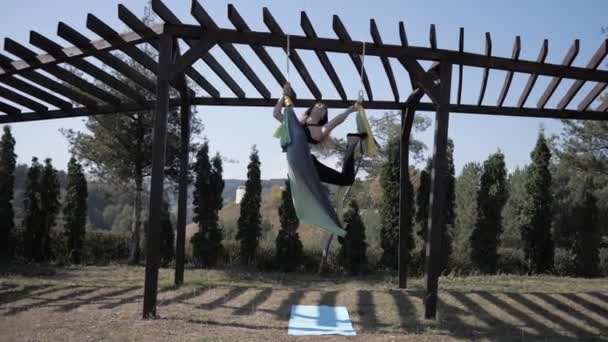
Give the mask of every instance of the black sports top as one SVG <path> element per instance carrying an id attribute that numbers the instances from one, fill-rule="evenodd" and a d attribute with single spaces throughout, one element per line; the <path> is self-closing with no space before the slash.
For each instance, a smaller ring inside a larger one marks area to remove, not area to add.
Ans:
<path id="1" fill-rule="evenodd" d="M 318 127 L 319 126 L 324 126 L 320 124 L 313 124 L 304 123 L 302 126 L 304 130 L 308 143 L 315 144 L 315 145 L 320 143 L 321 142 L 313 138 L 309 128 L 309 126 L 314 126 Z"/>

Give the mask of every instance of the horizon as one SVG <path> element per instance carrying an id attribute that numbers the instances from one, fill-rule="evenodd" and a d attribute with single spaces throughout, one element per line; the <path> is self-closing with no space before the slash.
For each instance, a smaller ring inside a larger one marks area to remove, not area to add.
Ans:
<path id="1" fill-rule="evenodd" d="M 266 31 L 261 16 L 262 7 L 268 7 L 285 31 L 294 34 L 301 34 L 298 20 L 300 11 L 305 10 L 321 37 L 334 37 L 331 27 L 331 15 L 339 14 L 353 39 L 369 40 L 368 19 L 375 18 L 385 42 L 398 42 L 398 21 L 404 20 L 411 45 L 428 46 L 428 31 L 431 23 L 437 26 L 438 47 L 456 49 L 459 26 L 465 28 L 465 52 L 483 52 L 485 31 L 491 32 L 494 56 L 510 56 L 514 36 L 521 34 L 522 44 L 521 59 L 534 60 L 544 38 L 549 39 L 549 53 L 546 62 L 559 64 L 574 39 L 580 39 L 580 52 L 573 65 L 583 67 L 607 35 L 601 31 L 605 24 L 603 14 L 608 7 L 608 2 L 592 1 L 585 9 L 567 0 L 530 3 L 520 0 L 506 4 L 491 4 L 478 0 L 458 4 L 445 0 L 421 4 L 407 4 L 395 0 L 378 2 L 362 1 L 355 5 L 346 1 L 323 2 L 316 0 L 293 2 L 270 0 L 258 2 L 242 1 L 201 2 L 220 27 L 232 27 L 225 14 L 227 3 L 233 3 L 253 30 Z M 262 179 L 284 179 L 287 173 L 286 162 L 278 143 L 271 135 L 278 124 L 271 117 L 272 108 L 199 107 L 198 115 L 205 127 L 202 136 L 192 137 L 199 142 L 206 136 L 210 142 L 210 155 L 218 151 L 226 158 L 239 163 L 224 163 L 225 179 L 244 179 L 251 145 L 256 144 L 260 152 Z M 455 145 L 454 157 L 457 176 L 467 162 L 483 162 L 488 155 L 500 149 L 504 154 L 509 173 L 528 164 L 538 131 L 542 126 L 548 136 L 560 134 L 562 125 L 559 120 L 464 114 L 451 115 L 450 132 Z M 126 29 L 116 16 L 116 4 L 122 3 L 139 16 L 143 15 L 146 0 L 119 1 L 115 0 L 83 4 L 72 0 L 61 0 L 41 3 L 25 0 L 7 0 L 0 16 L 4 28 L 0 38 L 9 37 L 19 42 L 27 42 L 30 28 L 67 46 L 55 33 L 57 22 L 63 21 L 87 34 L 91 38 L 96 38 L 84 25 L 86 13 L 91 12 L 122 32 Z M 67 141 L 58 130 L 62 128 L 84 130 L 84 117 L 11 124 L 16 141 L 17 163 L 29 165 L 32 157 L 37 156 L 41 161 L 50 156 L 57 169 L 64 169 L 70 157 Z M 376 99 L 390 99 L 392 94 L 378 58 L 367 58 L 365 62 Z M 333 64 L 343 81 L 347 94 L 356 94 L 359 88 L 359 76 L 347 56 L 332 56 Z M 311 51 L 299 51 L 321 90 L 329 98 L 336 98 L 336 92 Z M 479 91 L 481 68 L 466 68 L 463 83 L 463 103 L 475 102 Z M 215 47 L 211 52 L 231 73 L 248 95 L 257 92 L 219 48 Z M 275 98 L 282 90 L 248 49 L 238 49 L 248 59 Z M 491 71 L 484 104 L 494 103 L 506 72 Z M 527 75 L 515 73 L 505 105 L 517 101 Z M 170 9 L 186 22 L 194 22 L 189 13 L 189 0 L 171 1 Z M 405 71 L 393 62 L 394 73 L 399 85 L 401 99 L 407 98 L 410 88 L 405 81 Z M 196 66 L 223 93 L 230 92 L 200 60 Z M 415 136 L 427 145 L 426 156 L 431 155 L 434 124 Z M 540 76 L 528 103 L 534 105 L 551 78 Z M 564 78 L 546 106 L 553 107 L 573 81 Z M 297 93 L 310 96 L 297 73 L 292 71 L 291 81 Z M 280 49 L 268 48 L 269 53 L 284 72 L 286 58 Z M 339 137 L 354 129 L 354 120 L 350 118 L 332 134 Z M 576 104 L 595 83 L 588 81 L 571 103 Z M 368 110 L 368 116 L 378 116 L 384 111 Z M 24 26 L 21 17 L 29 16 L 28 26 Z M 422 113 L 433 121 L 434 113 Z M 330 116 L 339 111 L 330 109 Z M 603 62 L 599 69 L 606 69 Z"/>

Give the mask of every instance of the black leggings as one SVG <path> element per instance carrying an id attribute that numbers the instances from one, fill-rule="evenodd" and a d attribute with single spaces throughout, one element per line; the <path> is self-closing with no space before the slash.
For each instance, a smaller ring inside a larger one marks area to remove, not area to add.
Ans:
<path id="1" fill-rule="evenodd" d="M 355 144 L 349 146 L 343 160 L 341 173 L 323 164 L 312 154 L 313 163 L 322 182 L 343 186 L 349 186 L 353 184 L 355 179 L 355 171 L 354 152 L 357 145 Z"/>

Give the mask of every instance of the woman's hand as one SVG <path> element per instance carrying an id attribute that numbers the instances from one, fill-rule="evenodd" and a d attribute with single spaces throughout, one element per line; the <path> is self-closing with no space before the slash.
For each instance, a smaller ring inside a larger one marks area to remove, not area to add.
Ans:
<path id="1" fill-rule="evenodd" d="M 359 102 L 355 102 L 352 106 L 347 109 L 348 113 L 353 113 L 358 111 L 360 105 Z"/>
<path id="2" fill-rule="evenodd" d="M 283 96 L 291 96 L 292 92 L 292 89 L 289 82 L 287 82 L 283 87 Z"/>

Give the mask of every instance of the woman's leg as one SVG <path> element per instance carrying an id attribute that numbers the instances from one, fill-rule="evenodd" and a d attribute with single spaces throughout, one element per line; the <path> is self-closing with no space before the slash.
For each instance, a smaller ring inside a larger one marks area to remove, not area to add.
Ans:
<path id="1" fill-rule="evenodd" d="M 339 172 L 319 162 L 316 157 L 312 156 L 314 165 L 322 182 L 343 186 L 349 186 L 353 184 L 355 179 L 355 171 L 354 152 L 357 145 L 353 144 L 349 146 L 343 161 L 342 172 Z"/>

